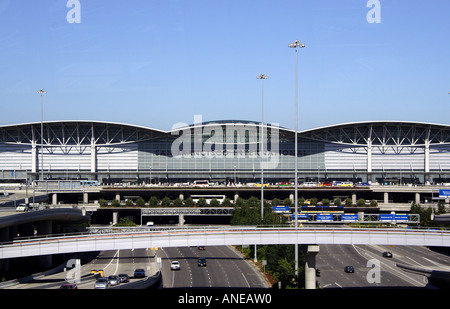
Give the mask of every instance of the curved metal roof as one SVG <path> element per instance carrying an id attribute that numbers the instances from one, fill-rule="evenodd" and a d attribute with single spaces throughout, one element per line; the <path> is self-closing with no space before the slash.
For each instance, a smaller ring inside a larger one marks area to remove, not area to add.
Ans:
<path id="1" fill-rule="evenodd" d="M 383 121 L 368 121 L 354 122 L 331 125 L 305 130 L 298 132 L 300 138 L 310 139 L 325 142 L 364 146 L 369 144 L 385 146 L 392 145 L 400 145 L 421 146 L 427 144 L 450 144 L 450 125 L 408 121 Z M 67 120 L 63 121 L 44 121 L 44 145 L 61 145 L 65 146 L 74 145 L 108 145 L 129 143 L 150 140 L 165 137 L 176 131 L 186 127 L 182 127 L 167 131 L 142 126 L 113 122 L 82 120 Z M 40 122 L 30 122 L 32 123 L 14 124 L 0 126 L 0 143 L 31 144 L 32 140 L 40 141 Z M 225 120 L 201 122 L 201 126 L 234 124 L 232 125 L 254 125 L 259 126 L 260 122 L 253 121 Z M 294 130 L 279 127 L 280 133 L 286 136 L 294 134 Z M 191 124 L 187 127 L 193 128 Z"/>

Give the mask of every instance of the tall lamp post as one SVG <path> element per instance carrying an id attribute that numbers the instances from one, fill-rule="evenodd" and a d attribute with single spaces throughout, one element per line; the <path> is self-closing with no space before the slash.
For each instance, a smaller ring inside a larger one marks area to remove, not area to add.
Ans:
<path id="1" fill-rule="evenodd" d="M 261 221 L 263 221 L 264 213 L 264 194 L 263 189 L 264 185 L 263 168 L 264 140 L 264 127 L 263 129 L 264 123 L 264 111 L 263 90 L 263 83 L 264 79 L 268 79 L 268 75 L 261 74 L 257 76 L 257 79 L 261 79 L 262 91 L 262 103 L 261 107 L 262 111 L 261 132 L 260 138 L 261 138 L 260 156 L 261 172 Z"/>
<path id="2" fill-rule="evenodd" d="M 302 48 L 305 47 L 305 43 L 301 43 L 297 40 L 289 44 L 289 48 L 295 48 L 296 56 L 296 71 L 295 94 L 295 192 L 294 196 L 295 196 L 294 200 L 295 210 L 295 228 L 298 229 L 298 148 L 298 143 L 297 139 L 298 131 L 298 48 Z M 298 275 L 298 243 L 295 246 L 295 274 Z"/>
<path id="3" fill-rule="evenodd" d="M 37 91 L 38 95 L 39 93 L 41 97 L 41 133 L 41 180 L 43 180 L 44 179 L 43 174 L 43 168 L 44 170 L 43 161 L 43 94 L 48 93 L 43 89 L 41 89 Z"/>

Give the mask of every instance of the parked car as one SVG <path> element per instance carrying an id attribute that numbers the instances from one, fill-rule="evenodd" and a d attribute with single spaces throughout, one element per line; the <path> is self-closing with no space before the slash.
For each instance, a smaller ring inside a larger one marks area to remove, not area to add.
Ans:
<path id="1" fill-rule="evenodd" d="M 126 274 L 119 274 L 118 276 L 120 283 L 125 283 L 129 282 L 129 276 Z"/>
<path id="2" fill-rule="evenodd" d="M 109 281 L 108 278 L 106 278 L 102 277 L 104 278 L 99 278 L 95 283 L 94 288 L 97 289 L 106 289 L 110 287 L 111 286 Z"/>
<path id="3" fill-rule="evenodd" d="M 171 270 L 179 270 L 181 269 L 180 264 L 178 261 L 172 261 L 171 266 Z"/>
<path id="4" fill-rule="evenodd" d="M 205 250 L 205 246 L 198 246 L 198 250 Z"/>
<path id="5" fill-rule="evenodd" d="M 145 270 L 143 269 L 136 269 L 134 272 L 134 277 L 137 278 L 142 278 L 146 276 L 145 274 Z"/>
<path id="6" fill-rule="evenodd" d="M 198 261 L 198 266 L 201 267 L 205 267 L 207 266 L 206 259 L 204 258 L 199 258 Z"/>
<path id="7" fill-rule="evenodd" d="M 108 279 L 110 282 L 111 286 L 119 285 L 120 283 L 119 277 L 114 275 L 110 275 L 109 277 L 108 275 Z"/>
<path id="8" fill-rule="evenodd" d="M 354 273 L 354 269 L 353 266 L 345 266 L 344 271 L 347 273 Z"/>
<path id="9" fill-rule="evenodd" d="M 392 258 L 392 253 L 390 252 L 383 252 L 382 256 L 388 258 Z"/>

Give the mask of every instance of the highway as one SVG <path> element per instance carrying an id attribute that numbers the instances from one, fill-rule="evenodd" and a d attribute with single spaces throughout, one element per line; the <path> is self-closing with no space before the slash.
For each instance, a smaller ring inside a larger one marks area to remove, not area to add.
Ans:
<path id="1" fill-rule="evenodd" d="M 439 253 L 426 247 L 416 246 L 398 246 L 362 245 L 320 245 L 320 251 L 316 258 L 316 267 L 321 270 L 318 279 L 321 288 L 329 289 L 332 288 L 356 288 L 360 287 L 369 288 L 432 288 L 428 283 L 424 276 L 409 273 L 397 267 L 395 263 L 401 263 L 413 265 L 447 267 L 450 265 L 450 256 L 445 254 Z M 379 261 L 380 268 L 379 277 L 374 274 L 376 266 L 372 263 L 368 264 L 368 261 L 373 259 Z M 351 265 L 355 268 L 355 273 L 348 273 L 344 272 L 344 266 Z M 388 258 L 381 256 L 384 251 L 388 251 L 392 253 L 392 258 Z"/>
<path id="2" fill-rule="evenodd" d="M 81 283 L 77 284 L 79 289 L 93 289 L 95 281 L 89 274 L 93 270 L 103 270 L 105 277 L 122 273 L 129 274 L 131 282 L 139 279 L 133 278 L 134 269 L 141 268 L 146 269 L 146 275 L 153 274 L 157 271 L 156 257 L 161 257 L 164 288 L 208 288 L 212 287 L 231 288 L 264 288 L 269 287 L 257 270 L 241 257 L 233 248 L 226 246 L 218 246 L 216 247 L 206 247 L 204 251 L 195 247 L 163 248 L 156 250 L 145 249 L 125 250 L 115 250 L 103 251 L 92 261 L 81 266 Z M 28 283 L 17 283 L 4 287 L 10 289 L 57 289 L 65 282 L 65 278 L 70 277 L 68 272 L 59 272 L 52 275 L 38 277 Z M 177 259 L 181 265 L 181 271 L 170 271 L 170 262 Z M 205 257 L 207 261 L 207 267 L 197 267 L 197 261 L 198 257 Z"/>
<path id="3" fill-rule="evenodd" d="M 79 289 L 94 289 L 95 278 L 89 275 L 92 270 L 103 270 L 105 277 L 112 275 L 117 275 L 123 273 L 128 274 L 130 278 L 130 283 L 141 279 L 133 278 L 134 270 L 140 268 L 145 270 L 147 276 L 155 273 L 156 271 L 154 260 L 154 251 L 147 249 L 138 249 L 134 250 L 117 250 L 103 251 L 94 259 L 88 263 L 81 265 L 80 276 L 81 274 L 81 283 L 76 284 Z M 24 283 L 18 283 L 4 287 L 10 289 L 58 289 L 64 283 L 66 283 L 66 278 L 72 278 L 68 271 L 63 271 L 51 275 L 36 277 L 32 281 Z"/>
<path id="4" fill-rule="evenodd" d="M 247 261 L 242 258 L 232 247 L 224 246 L 213 246 L 209 247 L 205 247 L 205 250 L 200 250 L 196 247 L 163 248 L 162 252 L 158 251 L 158 256 L 162 257 L 162 271 L 164 288 L 261 288 L 265 288 L 269 287 L 258 271 Z M 173 271 L 170 268 L 170 263 L 175 260 L 179 261 L 182 269 Z M 200 256 L 206 258 L 207 263 L 207 267 L 199 267 L 196 262 Z"/>

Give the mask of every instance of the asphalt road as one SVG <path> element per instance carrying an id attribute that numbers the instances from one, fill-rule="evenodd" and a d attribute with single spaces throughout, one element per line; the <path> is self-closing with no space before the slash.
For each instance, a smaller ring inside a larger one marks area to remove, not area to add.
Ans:
<path id="1" fill-rule="evenodd" d="M 242 258 L 232 247 L 224 246 L 215 246 L 213 247 L 205 247 L 205 250 L 200 250 L 196 247 L 165 248 L 158 251 L 158 256 L 162 258 L 162 268 L 163 284 L 164 288 L 267 288 L 267 284 L 259 272 L 247 261 Z M 170 263 L 175 260 L 180 262 L 181 269 L 173 272 L 170 268 Z M 205 257 L 207 262 L 207 267 L 198 267 L 197 262 L 199 257 Z"/>
<path id="2" fill-rule="evenodd" d="M 388 246 L 368 245 L 364 246 L 344 245 L 321 245 L 319 253 L 316 258 L 316 268 L 320 269 L 320 277 L 317 278 L 321 288 L 357 288 L 361 287 L 368 288 L 432 288 L 428 283 L 427 279 L 423 276 L 406 272 L 396 266 L 397 263 L 426 266 L 450 266 L 450 256 L 428 249 L 430 248 L 415 246 Z M 344 272 L 344 267 L 348 265 L 354 266 L 355 273 L 348 273 Z M 381 256 L 384 251 L 392 252 L 393 258 L 388 258 Z"/>
<path id="3" fill-rule="evenodd" d="M 104 251 L 100 252 L 98 256 L 90 262 L 82 265 L 80 270 L 81 282 L 77 284 L 79 289 L 94 289 L 95 279 L 91 277 L 87 280 L 86 277 L 93 270 L 103 270 L 105 277 L 112 275 L 117 275 L 123 273 L 128 274 L 130 281 L 141 280 L 133 278 L 134 270 L 138 268 L 146 269 L 146 275 L 152 275 L 156 272 L 154 260 L 154 251 L 147 249 L 137 249 L 135 250 L 118 250 Z M 18 283 L 5 287 L 9 289 L 58 289 L 60 285 L 67 282 L 67 279 L 73 279 L 74 277 L 70 271 L 60 272 L 46 276 L 40 276 L 29 282 L 23 283 Z"/>

